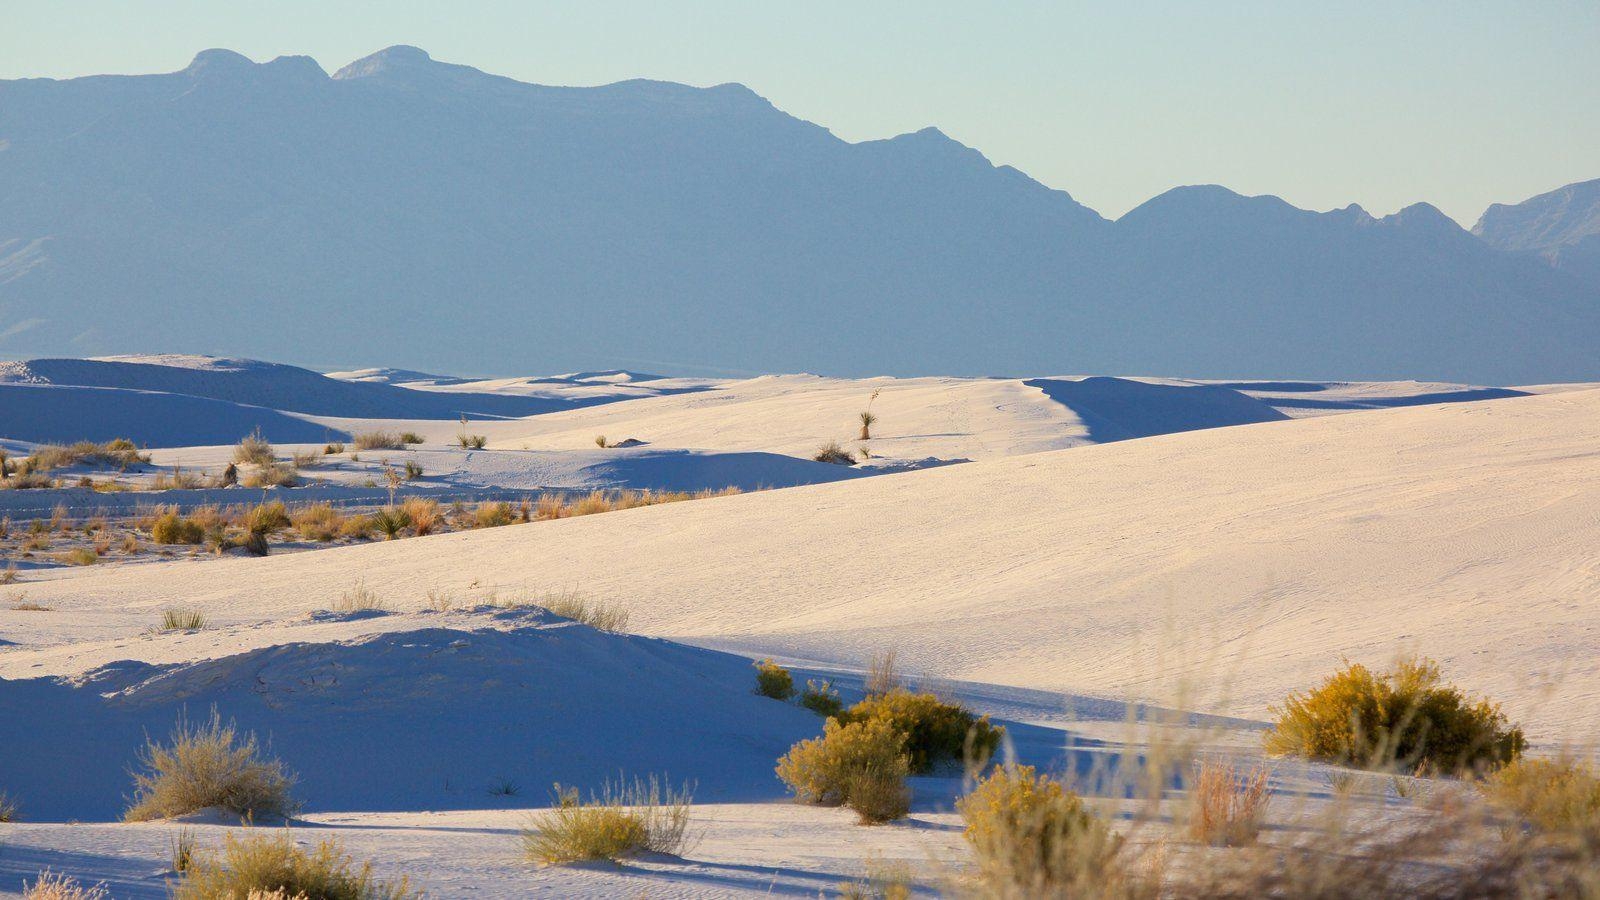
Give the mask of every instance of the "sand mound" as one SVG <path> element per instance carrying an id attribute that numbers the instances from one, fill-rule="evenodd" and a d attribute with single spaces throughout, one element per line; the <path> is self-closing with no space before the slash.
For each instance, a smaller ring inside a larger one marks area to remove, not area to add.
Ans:
<path id="1" fill-rule="evenodd" d="M 146 734 L 165 736 L 181 711 L 203 717 L 213 707 L 259 735 L 301 780 L 297 792 L 310 811 L 478 808 L 544 803 L 552 783 L 591 786 L 623 773 L 695 780 L 702 800 L 775 798 L 783 794 L 771 766 L 790 744 L 819 730 L 818 718 L 802 709 L 754 696 L 752 670 L 745 659 L 654 639 L 605 633 L 539 611 L 477 611 L 346 622 L 355 633 L 338 640 L 296 641 L 292 630 L 277 637 L 293 641 L 187 662 L 120 661 L 69 679 L 0 680 L 0 718 L 26 727 L 10 728 L 0 748 L 0 786 L 21 797 L 32 819 L 109 818 L 120 813 L 131 784 L 127 773 Z M 159 638 L 148 650 L 159 658 Z"/>

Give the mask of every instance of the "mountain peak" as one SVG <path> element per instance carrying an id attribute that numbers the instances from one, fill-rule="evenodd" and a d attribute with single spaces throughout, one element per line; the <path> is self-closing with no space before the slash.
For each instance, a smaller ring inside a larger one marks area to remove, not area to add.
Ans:
<path id="1" fill-rule="evenodd" d="M 364 77 L 382 73 L 412 69 L 433 62 L 431 56 L 420 48 L 409 45 L 393 45 L 350 63 L 336 72 L 332 78 L 340 80 Z"/>
<path id="2" fill-rule="evenodd" d="M 193 74 L 204 72 L 229 71 L 240 71 L 254 67 L 255 63 L 243 55 L 235 51 L 222 48 L 214 48 L 198 52 L 184 71 Z"/>

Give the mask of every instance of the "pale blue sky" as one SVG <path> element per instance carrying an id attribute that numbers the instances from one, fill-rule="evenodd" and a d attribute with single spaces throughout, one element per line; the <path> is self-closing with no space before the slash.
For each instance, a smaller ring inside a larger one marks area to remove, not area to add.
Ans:
<path id="1" fill-rule="evenodd" d="M 1515 201 L 1572 181 L 1600 178 L 1600 2 L 1103 3 L 773 2 L 292 2 L 249 4 L 205 2 L 5 2 L 0 21 L 0 78 L 170 71 L 180 68 L 201 48 L 229 47 L 260 61 L 291 52 L 312 55 L 328 70 L 396 42 L 414 44 L 442 59 L 529 81 L 580 86 L 644 76 L 702 85 L 741 81 L 790 113 L 823 124 L 848 141 L 888 136 L 932 125 L 1113 217 L 1175 184 L 1218 182 L 1245 193 L 1275 193 L 1300 206 L 1324 210 L 1357 201 L 1379 215 L 1425 199 L 1469 226 L 1490 201 Z"/>

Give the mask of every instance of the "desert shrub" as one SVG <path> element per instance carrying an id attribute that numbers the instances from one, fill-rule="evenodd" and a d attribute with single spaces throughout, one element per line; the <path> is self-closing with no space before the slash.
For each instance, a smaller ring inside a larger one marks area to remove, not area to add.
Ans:
<path id="1" fill-rule="evenodd" d="M 327 457 L 344 453 L 346 448 L 345 444 L 341 442 L 330 442 L 323 447 L 323 454 Z"/>
<path id="2" fill-rule="evenodd" d="M 0 790 L 0 823 L 10 823 L 17 820 L 19 805 L 8 793 Z"/>
<path id="3" fill-rule="evenodd" d="M 65 565 L 74 566 L 86 566 L 98 563 L 99 557 L 91 548 L 76 548 L 57 555 L 57 560 Z"/>
<path id="4" fill-rule="evenodd" d="M 487 440 L 486 436 L 462 433 L 457 435 L 457 441 L 459 446 L 465 449 L 482 449 L 486 446 Z"/>
<path id="5" fill-rule="evenodd" d="M 409 518 L 413 531 L 419 536 L 430 534 L 440 526 L 443 518 L 437 501 L 420 497 L 412 497 L 404 500 L 400 507 L 402 513 Z"/>
<path id="6" fill-rule="evenodd" d="M 0 488 L 15 490 L 36 489 L 49 489 L 56 486 L 56 480 L 47 475 L 36 472 L 20 472 L 0 481 Z"/>
<path id="7" fill-rule="evenodd" d="M 403 431 L 400 436 L 400 441 L 404 444 L 421 444 L 425 443 L 425 438 L 418 433 L 413 431 Z"/>
<path id="8" fill-rule="evenodd" d="M 152 540 L 157 544 L 170 545 L 197 545 L 203 541 L 205 529 L 198 523 L 180 515 L 174 510 L 170 510 L 156 517 L 150 528 Z"/>
<path id="9" fill-rule="evenodd" d="M 882 764 L 870 764 L 848 774 L 845 786 L 846 805 L 857 813 L 860 824 L 869 825 L 882 824 L 902 818 L 909 812 L 911 796 L 910 790 L 906 783 L 907 770 L 902 762 Z"/>
<path id="10" fill-rule="evenodd" d="M 1269 772 L 1264 766 L 1243 771 L 1232 765 L 1213 761 L 1197 764 L 1194 782 L 1190 789 L 1188 833 L 1193 840 L 1216 846 L 1243 846 L 1254 842 L 1259 835 L 1270 797 L 1268 792 Z"/>
<path id="11" fill-rule="evenodd" d="M 306 540 L 322 542 L 332 541 L 340 534 L 345 522 L 345 517 L 329 503 L 323 502 L 308 505 L 295 511 L 291 517 L 291 524 L 300 536 Z"/>
<path id="12" fill-rule="evenodd" d="M 1085 806 L 1079 796 L 1054 779 L 1042 776 L 1029 766 L 999 766 L 956 803 L 965 824 L 964 836 L 974 853 L 978 878 L 988 896 L 1009 897 L 1052 896 L 1116 896 L 1103 889 L 1115 879 L 1116 857 L 1121 841 Z"/>
<path id="13" fill-rule="evenodd" d="M 831 441 L 821 446 L 811 459 L 815 461 L 847 466 L 854 466 L 856 462 L 855 458 L 835 441 Z"/>
<path id="14" fill-rule="evenodd" d="M 604 449 L 608 447 L 607 438 L 603 435 L 597 435 L 594 439 L 594 443 L 600 448 Z"/>
<path id="15" fill-rule="evenodd" d="M 386 539 L 392 540 L 412 524 L 409 517 L 403 509 L 386 508 L 377 511 L 367 517 L 366 521 L 371 525 L 373 529 L 385 535 Z"/>
<path id="16" fill-rule="evenodd" d="M 297 469 L 314 468 L 324 462 L 324 454 L 318 450 L 314 449 L 308 451 L 291 453 L 290 464 Z"/>
<path id="17" fill-rule="evenodd" d="M 373 591 L 368 588 L 363 579 L 357 579 L 351 588 L 341 593 L 340 597 L 334 601 L 331 607 L 333 611 L 348 612 L 388 611 L 387 604 Z"/>
<path id="18" fill-rule="evenodd" d="M 196 631 L 205 628 L 207 620 L 203 612 L 199 610 L 172 608 L 163 611 L 160 627 L 160 631 Z"/>
<path id="19" fill-rule="evenodd" d="M 149 457 L 140 453 L 132 442 L 124 437 L 103 443 L 80 441 L 70 445 L 44 445 L 37 448 L 18 465 L 18 472 L 22 474 L 47 472 L 56 469 L 80 463 L 95 463 L 123 468 L 149 462 Z"/>
<path id="20" fill-rule="evenodd" d="M 251 464 L 259 466 L 269 466 L 275 461 L 276 456 L 274 448 L 264 437 L 258 427 L 249 435 L 241 439 L 235 448 L 232 459 L 235 464 Z"/>
<path id="21" fill-rule="evenodd" d="M 591 492 L 572 504 L 568 510 L 567 515 L 576 517 L 612 511 L 616 504 L 612 497 L 601 491 L 597 490 Z"/>
<path id="22" fill-rule="evenodd" d="M 1438 664 L 1425 659 L 1404 660 L 1390 673 L 1379 675 L 1358 664 L 1348 664 L 1307 694 L 1292 694 L 1281 708 L 1273 707 L 1274 727 L 1264 738 L 1267 752 L 1366 768 L 1454 774 L 1488 769 L 1519 757 L 1526 744 L 1521 729 L 1510 725 L 1498 706 L 1484 699 L 1470 701 L 1459 688 L 1443 684 Z"/>
<path id="23" fill-rule="evenodd" d="M 1514 814 L 1531 828 L 1541 833 L 1578 835 L 1593 841 L 1600 841 L 1600 773 L 1593 764 L 1570 758 L 1542 759 L 1520 758 L 1497 771 L 1480 785 L 1483 793 L 1491 803 Z"/>
<path id="24" fill-rule="evenodd" d="M 355 433 L 352 437 L 353 443 L 356 450 L 388 450 L 403 449 L 404 444 L 400 435 L 386 430 L 372 430 Z"/>
<path id="25" fill-rule="evenodd" d="M 277 760 L 263 759 L 253 733 L 240 737 L 232 721 L 224 723 L 214 709 L 205 724 L 192 724 L 181 717 L 166 746 L 150 741 L 140 755 L 140 763 L 147 771 L 134 773 L 136 792 L 133 805 L 125 812 L 126 821 L 142 821 L 183 815 L 215 806 L 244 817 L 291 815 L 298 806 L 289 794 L 294 780 Z"/>
<path id="26" fill-rule="evenodd" d="M 296 845 L 287 831 L 274 834 L 225 834 L 220 854 L 199 853 L 180 882 L 172 889 L 173 900 L 242 900 L 259 897 L 314 900 L 398 900 L 422 896 L 411 889 L 405 878 L 392 882 L 375 879 L 370 862 L 357 865 L 336 840 L 321 841 L 311 852 Z"/>
<path id="27" fill-rule="evenodd" d="M 408 481 L 414 481 L 420 479 L 424 473 L 423 467 L 419 463 L 414 460 L 406 460 L 403 465 L 404 479 Z"/>
<path id="28" fill-rule="evenodd" d="M 487 502 L 478 505 L 474 513 L 473 526 L 477 528 L 496 527 L 512 524 L 514 520 L 514 513 L 510 504 L 506 502 Z"/>
<path id="29" fill-rule="evenodd" d="M 110 893 L 103 884 L 87 886 L 64 874 L 53 873 L 47 869 L 41 872 L 33 885 L 24 884 L 23 900 L 110 900 Z"/>
<path id="30" fill-rule="evenodd" d="M 801 692 L 799 701 L 800 705 L 824 717 L 838 716 L 843 711 L 843 704 L 838 693 L 828 681 L 808 680 L 805 689 Z"/>
<path id="31" fill-rule="evenodd" d="M 276 487 L 295 487 L 299 482 L 299 475 L 294 466 L 288 463 L 271 463 L 259 467 L 246 476 L 243 483 L 247 487 L 255 488 Z"/>
<path id="32" fill-rule="evenodd" d="M 763 696 L 779 700 L 789 700 L 795 693 L 793 679 L 789 671 L 768 658 L 755 662 L 757 685 L 756 692 Z"/>
<path id="33" fill-rule="evenodd" d="M 526 857 L 546 865 L 596 859 L 616 859 L 644 851 L 676 855 L 687 852 L 694 840 L 688 829 L 692 799 L 691 785 L 674 790 L 655 775 L 647 779 L 607 784 L 587 802 L 580 801 L 576 791 L 555 786 L 557 805 L 533 815 L 521 832 Z"/>
<path id="34" fill-rule="evenodd" d="M 619 604 L 607 603 L 603 601 L 591 601 L 577 593 L 567 592 L 541 599 L 538 604 L 556 615 L 577 621 L 602 631 L 617 633 L 626 628 L 630 615 L 627 608 Z"/>
<path id="35" fill-rule="evenodd" d="M 283 501 L 271 501 L 254 506 L 245 514 L 243 525 L 248 532 L 266 534 L 291 527 L 292 520 Z"/>
<path id="36" fill-rule="evenodd" d="M 776 772 L 800 802 L 828 805 L 850 805 L 864 820 L 883 821 L 882 815 L 897 804 L 886 784 L 890 779 L 901 786 L 911 769 L 905 751 L 905 736 L 887 721 L 875 720 L 844 724 L 830 717 L 824 724 L 824 736 L 796 743 L 778 762 Z"/>
<path id="37" fill-rule="evenodd" d="M 991 725 L 987 717 L 978 717 L 958 704 L 944 701 L 930 693 L 916 693 L 900 688 L 866 698 L 838 716 L 843 723 L 882 721 L 899 731 L 905 737 L 905 748 L 912 772 L 925 773 L 938 763 L 947 760 L 968 760 L 977 765 L 983 765 L 992 757 L 1004 733 L 1003 727 Z"/>
<path id="38" fill-rule="evenodd" d="M 339 534 L 343 537 L 364 540 L 368 539 L 376 529 L 376 524 L 372 516 L 358 514 L 346 518 L 339 527 Z"/>

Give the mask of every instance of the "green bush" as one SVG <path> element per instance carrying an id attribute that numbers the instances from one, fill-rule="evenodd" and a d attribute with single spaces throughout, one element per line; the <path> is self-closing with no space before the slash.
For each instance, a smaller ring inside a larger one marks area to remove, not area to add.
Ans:
<path id="1" fill-rule="evenodd" d="M 1348 664 L 1307 694 L 1292 694 L 1281 708 L 1273 707 L 1274 727 L 1264 738 L 1267 752 L 1365 768 L 1454 775 L 1487 770 L 1518 758 L 1527 744 L 1521 729 L 1510 725 L 1498 705 L 1483 699 L 1472 701 L 1458 688 L 1443 684 L 1439 666 L 1426 658 L 1403 661 L 1391 672 L 1379 675 L 1358 664 Z"/>
<path id="2" fill-rule="evenodd" d="M 401 900 L 420 896 L 403 877 L 395 883 L 374 879 L 369 862 L 358 866 L 336 840 L 324 840 L 311 852 L 297 846 L 287 831 L 274 834 L 225 834 L 221 854 L 196 853 L 182 879 L 172 890 L 173 900 L 242 900 L 259 897 L 314 900 Z"/>
<path id="3" fill-rule="evenodd" d="M 198 545 L 204 540 L 204 527 L 199 523 L 184 517 L 173 511 L 169 511 L 157 517 L 152 524 L 151 529 L 152 540 L 157 544 L 172 545 Z"/>
<path id="4" fill-rule="evenodd" d="M 757 694 L 784 702 L 794 696 L 795 690 L 793 680 L 789 671 L 767 658 L 754 663 L 757 673 Z"/>
<path id="5" fill-rule="evenodd" d="M 1030 766 L 1001 766 L 977 784 L 971 792 L 956 802 L 966 826 L 964 836 L 972 848 L 984 896 L 1035 897 L 1119 896 L 1107 889 L 1116 882 L 1116 858 L 1121 842 L 1102 821 L 1085 807 L 1080 797 L 1055 780 L 1040 775 Z"/>
<path id="6" fill-rule="evenodd" d="M 800 705 L 824 717 L 838 716 L 843 711 L 843 704 L 837 691 L 831 687 L 831 683 L 825 680 L 820 682 L 808 680 L 805 688 L 800 695 Z"/>
<path id="7" fill-rule="evenodd" d="M 905 737 L 905 747 L 912 773 L 926 773 L 937 763 L 947 760 L 966 760 L 982 766 L 994 755 L 1005 729 L 991 724 L 987 717 L 978 717 L 960 705 L 943 701 L 932 693 L 915 693 L 903 688 L 896 688 L 885 693 L 868 697 L 838 716 L 844 724 L 879 721 L 886 722 Z"/>
<path id="8" fill-rule="evenodd" d="M 884 719 L 845 724 L 831 718 L 824 723 L 824 736 L 796 743 L 778 762 L 777 774 L 801 802 L 825 805 L 847 805 L 856 810 L 864 821 L 883 821 L 903 815 L 908 799 L 904 793 L 904 780 L 910 771 L 904 734 Z"/>

